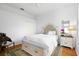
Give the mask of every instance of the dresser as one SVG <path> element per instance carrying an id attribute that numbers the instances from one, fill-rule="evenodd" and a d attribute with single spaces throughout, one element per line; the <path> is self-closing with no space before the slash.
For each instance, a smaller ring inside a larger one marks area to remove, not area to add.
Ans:
<path id="1" fill-rule="evenodd" d="M 74 40 L 75 39 L 71 36 L 67 36 L 61 35 L 60 38 L 60 44 L 61 46 L 65 46 L 68 47 L 73 48 Z"/>

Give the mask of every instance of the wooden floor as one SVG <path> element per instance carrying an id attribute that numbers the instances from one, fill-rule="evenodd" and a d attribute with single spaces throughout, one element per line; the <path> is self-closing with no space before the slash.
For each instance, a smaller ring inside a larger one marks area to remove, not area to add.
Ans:
<path id="1" fill-rule="evenodd" d="M 60 56 L 77 56 L 75 49 L 71 49 L 66 47 L 62 47 L 62 49 L 60 49 L 60 52 L 63 54 Z M 20 45 L 16 45 L 15 48 L 17 48 L 22 47 L 21 43 Z M 12 46 L 11 49 L 13 48 Z"/>
<path id="2" fill-rule="evenodd" d="M 68 48 L 64 47 L 62 47 L 62 56 L 77 56 L 75 49 Z"/>

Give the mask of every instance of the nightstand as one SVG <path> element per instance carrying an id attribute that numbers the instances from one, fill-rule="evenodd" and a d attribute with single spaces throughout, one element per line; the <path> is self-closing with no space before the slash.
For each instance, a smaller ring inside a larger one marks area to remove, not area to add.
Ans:
<path id="1" fill-rule="evenodd" d="M 65 46 L 68 47 L 73 48 L 73 44 L 74 38 L 71 36 L 67 36 L 61 35 L 60 38 L 60 44 L 61 46 Z"/>

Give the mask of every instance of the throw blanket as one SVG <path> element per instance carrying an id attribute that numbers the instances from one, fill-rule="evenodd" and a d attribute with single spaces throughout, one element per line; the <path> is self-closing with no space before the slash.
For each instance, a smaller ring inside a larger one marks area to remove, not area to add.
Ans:
<path id="1" fill-rule="evenodd" d="M 11 38 L 8 37 L 8 35 L 7 37 L 5 33 L 0 33 L 0 46 L 2 46 L 2 44 L 6 44 L 8 42 L 6 41 L 12 42 Z"/>

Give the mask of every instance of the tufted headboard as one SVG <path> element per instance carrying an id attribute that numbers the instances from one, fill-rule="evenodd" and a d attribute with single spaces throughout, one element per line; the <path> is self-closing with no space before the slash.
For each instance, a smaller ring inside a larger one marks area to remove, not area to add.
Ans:
<path id="1" fill-rule="evenodd" d="M 48 33 L 50 31 L 56 31 L 56 28 L 52 25 L 51 24 L 47 25 L 44 29 L 44 34 Z"/>

